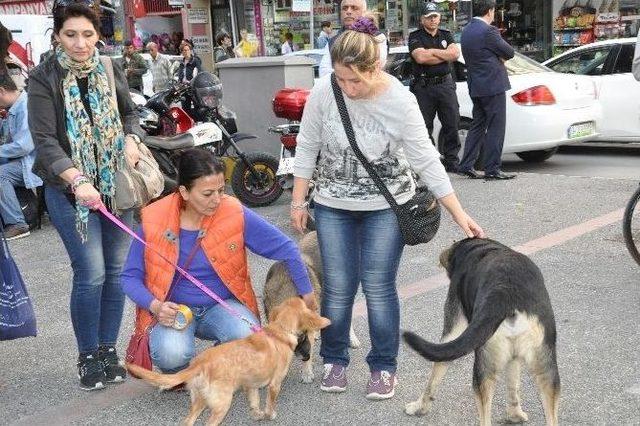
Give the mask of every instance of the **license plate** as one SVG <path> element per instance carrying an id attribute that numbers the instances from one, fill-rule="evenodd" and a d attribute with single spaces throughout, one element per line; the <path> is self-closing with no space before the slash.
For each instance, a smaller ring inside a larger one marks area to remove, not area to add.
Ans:
<path id="1" fill-rule="evenodd" d="M 291 157 L 287 158 L 281 158 L 276 175 L 283 175 L 292 174 L 294 169 L 294 167 L 295 157 Z"/>
<path id="2" fill-rule="evenodd" d="M 587 122 L 583 123 L 575 124 L 569 127 L 568 134 L 569 139 L 579 138 L 591 135 L 595 133 L 595 126 L 594 122 Z"/>

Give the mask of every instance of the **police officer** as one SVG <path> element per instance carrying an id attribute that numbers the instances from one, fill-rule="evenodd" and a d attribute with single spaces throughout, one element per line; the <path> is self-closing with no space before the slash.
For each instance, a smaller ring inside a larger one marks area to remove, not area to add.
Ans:
<path id="1" fill-rule="evenodd" d="M 459 106 L 456 94 L 456 85 L 451 73 L 451 67 L 450 63 L 458 59 L 460 51 L 454 40 L 450 31 L 438 28 L 441 18 L 435 3 L 430 2 L 421 4 L 421 20 L 422 28 L 411 33 L 408 42 L 409 50 L 413 60 L 413 67 L 414 79 L 411 88 L 417 99 L 431 138 L 433 143 L 433 122 L 436 112 L 442 125 L 441 134 L 443 142 L 441 149 L 443 156 L 443 163 L 447 172 L 456 172 L 459 164 L 458 153 L 460 149 L 460 143 L 458 134 L 459 118 Z"/>

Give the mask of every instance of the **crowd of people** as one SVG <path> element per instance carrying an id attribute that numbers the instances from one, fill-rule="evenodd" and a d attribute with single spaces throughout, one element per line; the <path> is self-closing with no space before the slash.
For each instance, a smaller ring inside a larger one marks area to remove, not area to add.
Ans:
<path id="1" fill-rule="evenodd" d="M 95 11 L 79 1 L 53 8 L 55 49 L 29 75 L 27 92 L 19 89 L 7 71 L 0 69 L 0 107 L 8 111 L 2 123 L 0 154 L 0 212 L 7 240 L 30 234 L 13 188 L 42 188 L 50 220 L 66 248 L 73 272 L 70 311 L 77 347 L 77 368 L 81 389 L 92 390 L 123 381 L 127 375 L 116 349 L 126 296 L 136 303 L 136 330 L 150 329 L 150 347 L 153 364 L 165 373 L 183 370 L 195 354 L 195 337 L 221 343 L 250 335 L 249 325 L 227 314 L 221 306 L 188 281 L 162 258 L 172 258 L 253 323 L 261 322 L 247 263 L 247 249 L 266 258 L 284 261 L 299 293 L 309 307 L 315 308 L 315 297 L 297 245 L 278 228 L 225 193 L 224 163 L 206 150 L 188 150 L 180 159 L 177 191 L 143 208 L 136 233 L 156 251 L 132 240 L 97 209 L 104 207 L 134 228 L 134 210 L 119 210 L 115 202 L 115 174 L 127 164 L 134 166 L 140 156 L 139 145 L 144 139 L 128 90 L 140 90 L 147 66 L 132 42 L 127 40 L 121 65 L 112 67 L 117 108 L 110 94 L 110 81 L 98 51 L 100 21 Z M 510 83 L 503 63 L 515 54 L 493 26 L 495 0 L 474 0 L 475 17 L 462 33 L 462 49 L 448 31 L 439 28 L 440 15 L 434 2 L 422 5 L 421 28 L 408 37 L 414 77 L 410 95 L 398 80 L 383 71 L 388 43 L 367 13 L 365 0 L 342 0 L 340 14 L 342 28 L 335 32 L 324 24 L 317 45 L 325 50 L 320 77 L 307 102 L 298 135 L 290 218 L 294 230 L 307 231 L 309 180 L 315 175 L 315 217 L 323 268 L 324 285 L 320 311 L 332 324 L 322 330 L 321 353 L 325 367 L 320 387 L 325 392 L 345 392 L 347 387 L 349 329 L 355 296 L 361 285 L 367 305 L 371 348 L 366 358 L 370 373 L 366 394 L 369 399 L 393 398 L 397 383 L 400 310 L 396 278 L 405 246 L 395 213 L 377 188 L 350 168 L 364 169 L 351 148 L 333 92 L 339 89 L 344 96 L 359 148 L 377 169 L 399 205 L 412 198 L 416 191 L 415 174 L 430 190 L 460 228 L 460 236 L 480 239 L 486 235 L 458 199 L 447 172 L 494 181 L 514 178 L 502 172 L 500 161 L 505 128 L 505 95 Z M 190 40 L 183 40 L 178 47 L 183 59 L 175 73 L 158 40 L 148 42 L 154 91 L 165 89 L 173 81 L 190 82 L 203 68 Z M 450 65 L 462 52 L 465 56 L 474 118 L 462 158 L 458 162 L 458 104 Z M 235 49 L 228 33 L 217 34 L 214 61 L 255 54 L 253 44 L 245 36 Z M 183 304 L 195 315 L 192 323 L 181 331 L 172 327 Z M 436 112 L 443 125 L 444 148 L 439 153 L 431 137 Z M 473 169 L 481 145 L 485 151 L 485 175 Z M 282 54 L 294 49 L 289 33 Z"/>

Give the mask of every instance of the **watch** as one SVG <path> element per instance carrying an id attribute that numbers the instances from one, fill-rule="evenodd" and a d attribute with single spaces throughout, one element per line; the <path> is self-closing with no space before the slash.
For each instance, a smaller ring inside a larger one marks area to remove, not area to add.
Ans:
<path id="1" fill-rule="evenodd" d="M 140 138 L 137 134 L 128 134 L 127 136 L 131 137 L 135 142 L 136 144 L 140 144 L 142 142 Z"/>

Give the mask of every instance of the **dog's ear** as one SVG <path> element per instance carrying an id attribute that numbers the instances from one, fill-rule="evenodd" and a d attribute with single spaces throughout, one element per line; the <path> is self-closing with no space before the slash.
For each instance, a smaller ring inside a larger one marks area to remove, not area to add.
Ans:
<path id="1" fill-rule="evenodd" d="M 276 319 L 280 314 L 283 309 L 282 305 L 278 305 L 269 312 L 268 318 L 268 322 L 272 322 L 276 320 Z"/>
<path id="2" fill-rule="evenodd" d="M 439 262 L 442 267 L 446 270 L 448 271 L 449 269 L 450 257 L 452 252 L 453 246 L 450 247 L 442 251 L 439 257 Z"/>
<path id="3" fill-rule="evenodd" d="M 319 314 L 311 310 L 307 310 L 304 317 L 303 322 L 303 328 L 306 330 L 319 330 L 324 328 L 330 325 L 331 321 L 328 319 L 319 315 Z"/>

